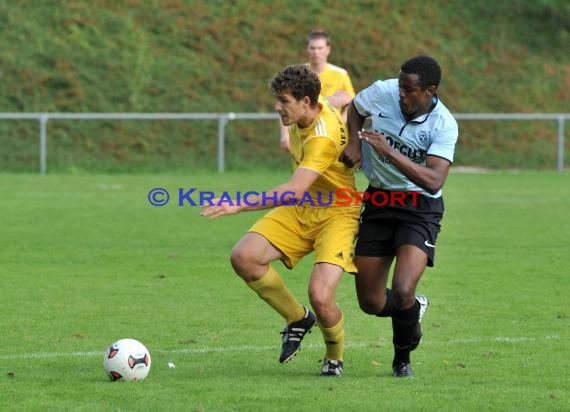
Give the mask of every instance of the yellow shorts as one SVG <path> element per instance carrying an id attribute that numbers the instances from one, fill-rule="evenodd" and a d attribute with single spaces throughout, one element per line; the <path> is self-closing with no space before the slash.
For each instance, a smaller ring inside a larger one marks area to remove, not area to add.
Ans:
<path id="1" fill-rule="evenodd" d="M 255 223 L 248 231 L 257 233 L 263 236 L 273 245 L 283 253 L 282 261 L 291 270 L 302 258 L 311 252 L 315 252 L 315 263 L 329 263 L 342 267 L 346 272 L 357 273 L 353 262 L 354 254 L 354 244 L 359 224 L 360 208 L 354 207 L 315 207 L 293 206 L 279 206 L 269 212 Z"/>

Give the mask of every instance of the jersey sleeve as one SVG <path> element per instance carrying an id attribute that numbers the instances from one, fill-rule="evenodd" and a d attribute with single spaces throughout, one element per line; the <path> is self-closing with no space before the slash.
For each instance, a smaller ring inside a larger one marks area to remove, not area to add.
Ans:
<path id="1" fill-rule="evenodd" d="M 448 160 L 453 163 L 455 147 L 458 137 L 458 127 L 456 121 L 448 127 L 442 130 L 434 136 L 434 139 L 428 150 L 427 154 L 430 155 L 440 157 Z"/>
<path id="2" fill-rule="evenodd" d="M 381 99 L 380 94 L 381 89 L 379 88 L 380 81 L 374 83 L 368 87 L 359 92 L 355 97 L 353 101 L 356 108 L 359 114 L 363 117 L 368 117 L 377 111 L 377 107 Z"/>
<path id="3" fill-rule="evenodd" d="M 301 167 L 313 170 L 321 174 L 339 157 L 335 143 L 329 137 L 323 136 L 318 136 L 312 138 L 305 142 L 303 149 L 304 154 L 301 162 L 298 167 Z"/>

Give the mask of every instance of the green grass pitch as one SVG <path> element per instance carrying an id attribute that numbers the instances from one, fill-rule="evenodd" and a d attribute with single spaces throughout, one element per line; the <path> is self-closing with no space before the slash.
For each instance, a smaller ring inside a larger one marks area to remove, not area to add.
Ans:
<path id="1" fill-rule="evenodd" d="M 202 191 L 266 190 L 288 177 L 283 172 L 251 174 L 127 175 L 48 176 L 0 174 L 0 282 L 0 411 L 252 411 L 403 411 L 566 411 L 570 409 L 568 354 L 570 350 L 570 284 L 568 251 L 570 246 L 570 175 L 545 172 L 450 174 L 444 193 L 446 211 L 437 248 L 436 268 L 426 270 L 418 292 L 428 294 L 432 303 L 424 321 L 424 340 L 412 357 L 415 379 L 397 380 L 390 376 L 391 328 L 389 320 L 367 316 L 358 310 L 352 277 L 346 274 L 336 296 L 346 316 L 345 375 L 339 379 L 318 377 L 324 348 L 318 328 L 306 338 L 301 352 L 290 364 L 279 365 L 281 319 L 232 273 L 228 258 L 231 247 L 263 211 L 212 220 L 200 217 L 198 207 L 176 206 L 177 188 L 196 188 Z M 102 356 L 108 344 L 125 337 L 139 339 L 150 349 L 153 365 L 147 380 L 137 383 L 109 382 L 102 368 Z M 292 272 L 276 266 L 298 298 L 306 304 L 307 277 L 312 263 L 310 255 Z M 146 195 L 154 187 L 166 188 L 172 196 L 168 206 L 151 207 Z"/>

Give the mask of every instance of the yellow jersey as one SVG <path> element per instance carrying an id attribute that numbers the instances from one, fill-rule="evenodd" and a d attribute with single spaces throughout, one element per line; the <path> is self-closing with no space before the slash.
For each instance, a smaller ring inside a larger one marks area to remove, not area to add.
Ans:
<path id="1" fill-rule="evenodd" d="M 321 83 L 321 95 L 326 97 L 333 95 L 337 92 L 342 91 L 346 91 L 353 97 L 356 95 L 350 78 L 347 71 L 342 68 L 329 63 L 327 63 L 327 67 L 322 73 L 318 74 L 319 79 Z"/>
<path id="2" fill-rule="evenodd" d="M 299 167 L 307 168 L 318 172 L 320 175 L 310 188 L 309 192 L 313 205 L 309 201 L 301 203 L 306 206 L 337 206 L 336 201 L 343 202 L 346 207 L 348 195 L 352 198 L 356 188 L 354 173 L 354 169 L 348 167 L 338 160 L 348 141 L 348 131 L 338 111 L 321 95 L 318 101 L 322 109 L 311 125 L 306 128 L 301 128 L 295 123 L 290 126 L 290 150 L 295 169 Z M 340 201 L 337 194 L 342 192 Z"/>

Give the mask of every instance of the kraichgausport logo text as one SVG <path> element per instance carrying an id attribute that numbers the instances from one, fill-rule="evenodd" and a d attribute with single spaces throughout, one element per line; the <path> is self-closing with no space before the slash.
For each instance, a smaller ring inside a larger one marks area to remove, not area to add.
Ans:
<path id="1" fill-rule="evenodd" d="M 421 191 L 376 191 L 372 192 L 362 191 L 357 191 L 347 188 L 340 188 L 335 191 L 313 193 L 306 191 L 299 197 L 295 197 L 296 193 L 291 191 L 281 193 L 261 191 L 239 191 L 231 192 L 225 191 L 220 194 L 210 191 L 202 191 L 197 188 L 177 188 L 177 206 L 195 206 L 199 207 L 228 205 L 233 206 L 248 206 L 253 207 L 273 205 L 278 204 L 288 206 L 324 207 L 329 206 L 339 207 L 359 206 L 367 200 L 375 206 L 405 206 L 407 197 L 411 197 L 411 206 L 417 206 L 417 196 L 421 195 Z M 170 194 L 165 188 L 154 188 L 148 192 L 148 202 L 154 206 L 164 206 L 170 202 Z"/>

